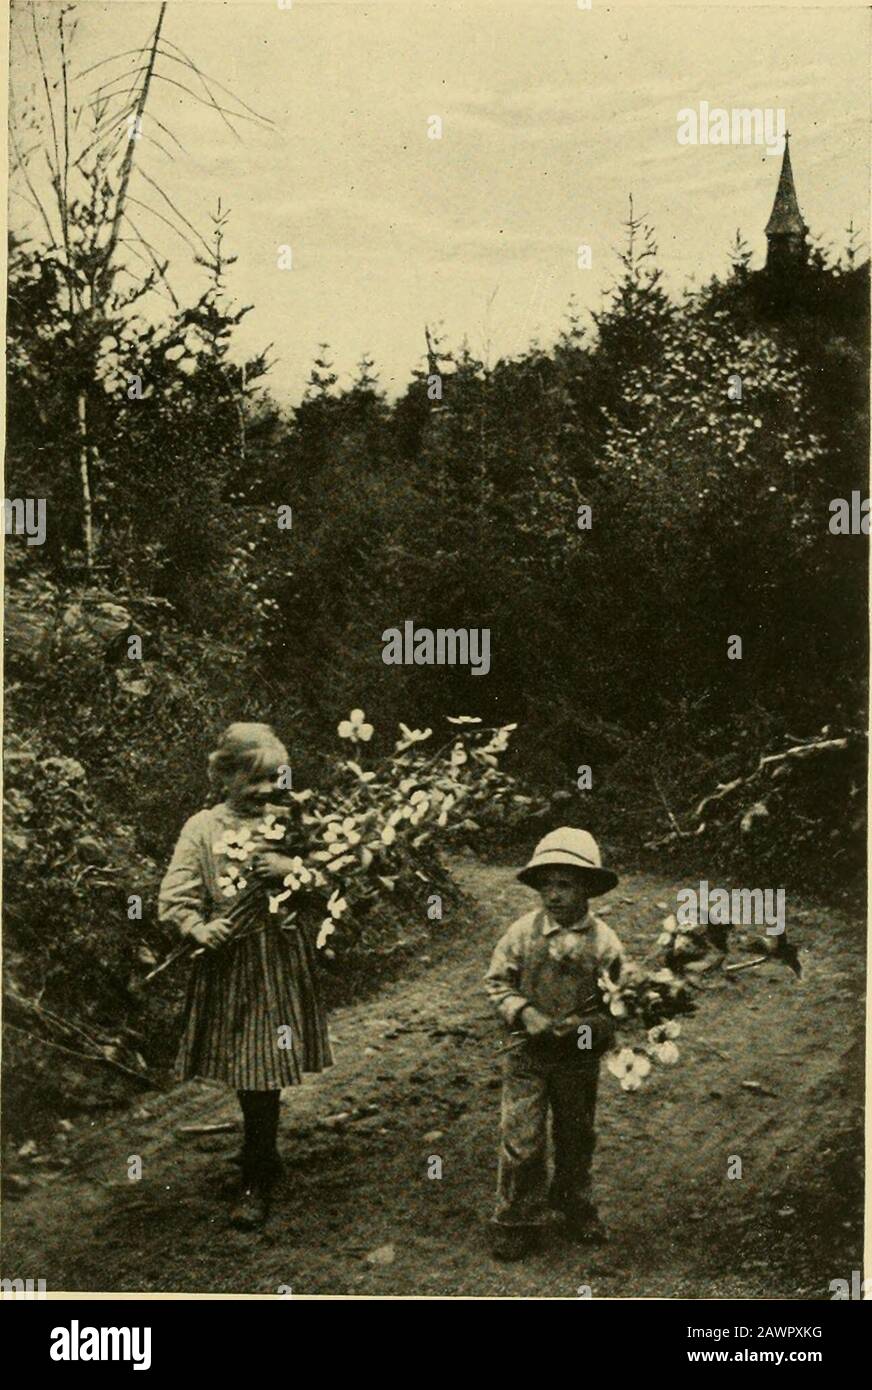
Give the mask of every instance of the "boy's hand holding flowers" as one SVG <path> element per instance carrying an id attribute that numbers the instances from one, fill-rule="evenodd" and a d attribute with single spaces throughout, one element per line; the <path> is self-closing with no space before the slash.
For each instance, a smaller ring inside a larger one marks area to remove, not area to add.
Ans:
<path id="1" fill-rule="evenodd" d="M 615 1040 L 615 1026 L 611 1019 L 599 1009 L 569 1015 L 553 1024 L 553 1034 L 560 1039 L 576 1033 L 581 1038 L 581 1027 L 590 1029 L 590 1040 L 586 1046 L 593 1054 L 598 1054 L 608 1049 Z"/>
<path id="2" fill-rule="evenodd" d="M 531 1004 L 526 1004 L 521 1012 L 520 1020 L 525 1030 L 530 1037 L 536 1037 L 551 1033 L 554 1027 L 554 1020 L 535 1006 Z"/>

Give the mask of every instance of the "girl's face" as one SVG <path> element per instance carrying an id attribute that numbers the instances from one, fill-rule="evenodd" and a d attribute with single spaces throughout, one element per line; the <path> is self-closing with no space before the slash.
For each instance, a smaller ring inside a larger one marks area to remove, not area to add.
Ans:
<path id="1" fill-rule="evenodd" d="M 567 927 L 582 919 L 587 914 L 588 904 L 587 890 L 583 877 L 571 867 L 549 866 L 540 871 L 536 885 L 544 906 L 559 925 Z"/>
<path id="2" fill-rule="evenodd" d="M 228 801 L 239 811 L 255 814 L 268 803 L 276 801 L 283 794 L 277 784 L 280 767 L 287 765 L 277 756 L 273 762 L 264 767 L 263 764 L 253 778 L 242 772 L 231 783 L 228 789 Z"/>

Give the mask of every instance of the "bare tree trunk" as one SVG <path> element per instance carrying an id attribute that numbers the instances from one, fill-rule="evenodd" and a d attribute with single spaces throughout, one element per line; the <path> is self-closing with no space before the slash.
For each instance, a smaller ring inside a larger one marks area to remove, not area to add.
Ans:
<path id="1" fill-rule="evenodd" d="M 104 298 L 112 273 L 112 259 L 117 245 L 126 204 L 128 189 L 134 161 L 135 145 L 133 135 L 139 128 L 146 106 L 153 75 L 163 23 L 167 6 L 165 0 L 161 5 L 153 36 L 148 59 L 128 141 L 128 146 L 121 168 L 119 189 L 108 240 L 102 256 L 102 264 L 98 280 L 100 301 Z"/>
<path id="2" fill-rule="evenodd" d="M 241 368 L 241 386 L 238 401 L 238 408 L 240 424 L 240 440 L 241 462 L 244 467 L 246 460 L 246 428 L 245 405 L 246 370 L 244 361 Z"/>
<path id="3" fill-rule="evenodd" d="M 78 427 L 80 442 L 79 454 L 83 512 L 83 537 L 87 569 L 90 576 L 93 566 L 93 523 L 87 428 L 86 396 L 84 390 L 80 390 L 78 394 L 77 408 L 78 414 Z"/>
<path id="4" fill-rule="evenodd" d="M 142 85 L 128 139 L 128 145 L 121 168 L 119 190 L 107 242 L 101 257 L 101 263 L 92 281 L 91 300 L 88 310 L 91 316 L 103 304 L 109 293 L 113 276 L 113 258 L 117 245 L 126 204 L 135 151 L 134 133 L 138 128 L 145 110 L 151 85 L 167 5 L 165 0 L 161 5 L 151 43 Z M 88 574 L 92 571 L 94 560 L 92 496 L 91 492 L 86 400 L 84 391 L 80 391 L 78 397 L 78 425 L 80 440 L 80 472 L 82 488 L 83 518 L 83 534 Z"/>

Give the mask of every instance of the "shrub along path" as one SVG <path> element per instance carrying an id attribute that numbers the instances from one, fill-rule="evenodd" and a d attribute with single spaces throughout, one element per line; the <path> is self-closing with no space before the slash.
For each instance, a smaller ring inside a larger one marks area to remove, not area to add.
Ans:
<path id="1" fill-rule="evenodd" d="M 5 1202 L 3 1275 L 46 1279 L 49 1290 L 227 1292 L 274 1295 L 284 1285 L 296 1294 L 575 1296 L 587 1284 L 595 1297 L 829 1297 L 829 1282 L 861 1267 L 862 1120 L 864 931 L 861 922 L 834 910 L 788 908 L 788 930 L 801 951 L 803 980 L 774 962 L 732 975 L 708 974 L 698 1014 L 683 1023 L 680 1064 L 655 1070 L 642 1091 L 626 1095 L 607 1072 L 602 1077 L 595 1182 L 612 1241 L 602 1250 L 570 1245 L 555 1228 L 544 1250 L 520 1265 L 500 1267 L 487 1254 L 485 1226 L 493 1196 L 500 1085 L 495 1057 L 498 1030 L 482 993 L 481 978 L 496 934 L 534 900 L 508 869 L 467 858 L 454 864 L 456 876 L 471 900 L 465 917 L 409 976 L 333 1016 L 336 1066 L 284 1096 L 281 1141 L 288 1169 L 267 1230 L 246 1235 L 228 1228 L 225 1191 L 239 1132 L 180 1136 L 180 1126 L 236 1121 L 236 1100 L 222 1090 L 193 1083 L 146 1096 L 127 1113 L 67 1137 L 67 1167 L 39 1173 L 26 1195 Z M 611 896 L 609 919 L 632 953 L 641 954 L 680 885 L 647 875 L 629 875 Z M 743 1179 L 726 1179 L 730 1155 L 742 1157 Z M 130 1156 L 142 1157 L 142 1179 L 128 1179 Z M 442 1159 L 442 1179 L 427 1177 L 432 1155 Z"/>

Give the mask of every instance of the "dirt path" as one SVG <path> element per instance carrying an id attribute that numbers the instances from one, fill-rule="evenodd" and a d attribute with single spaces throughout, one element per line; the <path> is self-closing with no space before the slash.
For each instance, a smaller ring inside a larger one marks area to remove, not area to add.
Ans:
<path id="1" fill-rule="evenodd" d="M 484 906 L 433 953 L 433 962 L 366 1003 L 337 1011 L 332 1020 L 337 1066 L 284 1096 L 281 1140 L 288 1171 L 267 1230 L 251 1236 L 228 1228 L 224 1188 L 239 1134 L 184 1139 L 176 1134 L 182 1124 L 236 1119 L 235 1100 L 222 1090 L 192 1083 L 143 1100 L 138 1106 L 70 1144 L 71 1165 L 5 1206 L 3 1274 L 45 1278 L 51 1290 L 275 1292 L 284 1284 L 298 1293 L 576 1297 L 579 1286 L 589 1284 L 595 1297 L 828 1297 L 828 1282 L 861 1267 L 861 1181 L 863 925 L 837 912 L 789 911 L 790 934 L 803 951 L 804 980 L 773 964 L 717 979 L 684 1030 L 680 1066 L 659 1070 L 641 1093 L 625 1094 L 603 1074 L 594 1183 L 613 1240 L 601 1251 L 570 1245 L 555 1231 L 546 1249 L 521 1265 L 500 1267 L 487 1256 L 485 1223 L 492 1203 L 499 1090 L 495 1053 L 498 1031 L 480 989 L 489 949 L 501 927 L 534 901 L 509 870 L 466 859 L 455 867 L 462 888 Z M 609 919 L 632 952 L 641 953 L 679 885 L 631 875 L 613 896 Z M 743 1179 L 726 1180 L 729 1156 L 742 1157 Z M 130 1155 L 143 1158 L 142 1180 L 127 1179 Z M 430 1155 L 442 1158 L 442 1179 L 427 1178 Z M 773 1095 L 742 1088 L 754 1080 Z"/>

